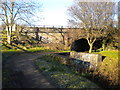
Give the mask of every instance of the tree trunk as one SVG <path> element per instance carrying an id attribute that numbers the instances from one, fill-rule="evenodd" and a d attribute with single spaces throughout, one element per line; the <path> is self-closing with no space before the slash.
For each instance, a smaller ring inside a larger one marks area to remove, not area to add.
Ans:
<path id="1" fill-rule="evenodd" d="M 94 40 L 89 39 L 89 38 L 88 36 L 87 40 L 90 47 L 89 52 L 90 54 L 92 51 L 93 45 L 96 40 L 96 38 L 92 39 Z"/>
<path id="2" fill-rule="evenodd" d="M 93 52 L 92 51 L 93 44 L 88 45 L 90 46 L 89 53 Z"/>
<path id="3" fill-rule="evenodd" d="M 11 44 L 11 28 L 8 26 L 6 26 L 7 34 L 7 40 L 8 44 Z"/>
<path id="4" fill-rule="evenodd" d="M 8 44 L 11 44 L 11 35 L 7 35 L 7 40 Z"/>

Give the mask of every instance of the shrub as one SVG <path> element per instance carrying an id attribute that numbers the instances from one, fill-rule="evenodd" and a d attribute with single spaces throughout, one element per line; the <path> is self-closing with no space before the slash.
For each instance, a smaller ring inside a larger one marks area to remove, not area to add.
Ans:
<path id="1" fill-rule="evenodd" d="M 110 85 L 118 85 L 119 84 L 118 81 L 119 80 L 118 75 L 119 75 L 118 70 L 119 70 L 118 65 L 118 51 L 106 51 L 102 52 L 99 52 L 103 55 L 107 57 L 103 60 L 104 61 L 100 63 L 97 69 L 94 73 L 95 75 L 99 75 L 99 77 L 104 77 L 101 79 L 106 80 L 107 80 Z"/>

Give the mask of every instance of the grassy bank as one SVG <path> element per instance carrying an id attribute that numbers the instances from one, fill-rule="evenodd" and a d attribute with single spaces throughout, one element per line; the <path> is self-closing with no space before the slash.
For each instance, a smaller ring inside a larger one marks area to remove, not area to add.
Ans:
<path id="1" fill-rule="evenodd" d="M 67 67 L 64 62 L 60 62 L 62 63 L 59 62 L 64 58 L 62 58 L 52 55 L 44 55 L 45 56 L 41 56 L 39 59 L 35 60 L 35 64 L 37 67 L 44 75 L 48 77 L 51 82 L 52 80 L 52 83 L 56 84 L 57 87 L 62 88 L 100 88 L 97 85 L 91 82 L 85 78 L 81 77 L 82 76 L 76 75 L 76 74 L 73 70 Z"/>
<path id="2" fill-rule="evenodd" d="M 119 61 L 119 57 L 120 51 L 102 51 L 97 53 L 100 54 L 105 57 L 103 60 L 104 61 L 100 63 L 96 71 L 94 71 L 94 74 L 98 77 L 100 82 L 104 82 L 102 83 L 104 87 L 110 87 L 108 88 L 112 87 L 116 87 L 120 84 L 119 81 L 119 71 L 120 71 L 118 63 Z"/>
<path id="3" fill-rule="evenodd" d="M 71 52 L 69 51 L 56 50 L 52 50 L 45 48 L 47 47 L 33 47 L 35 48 L 23 49 L 25 50 L 18 49 L 14 50 L 16 49 L 5 49 L 7 50 L 2 49 L 2 58 L 3 60 L 15 54 L 25 53 L 29 53 L 40 52 Z"/>
<path id="4" fill-rule="evenodd" d="M 102 52 L 97 52 L 97 53 L 102 55 L 113 59 L 117 59 L 118 61 L 118 54 L 120 54 L 120 51 L 100 51 Z"/>
<path id="5" fill-rule="evenodd" d="M 99 54 L 100 54 L 105 57 L 103 60 L 103 62 L 101 62 L 96 70 L 92 73 L 93 72 L 84 73 L 80 73 L 74 72 L 78 74 L 81 78 L 81 76 L 86 78 L 92 81 L 100 86 L 106 90 L 109 88 L 118 89 L 119 87 L 118 88 L 119 82 L 118 83 L 119 77 L 118 78 L 119 73 L 118 70 L 119 72 L 118 64 L 119 60 L 118 58 L 120 51 L 100 51 L 102 52 L 97 52 Z M 41 59 L 37 61 L 36 65 L 40 67 L 37 68 L 40 68 L 38 69 L 44 73 L 48 72 L 52 73 L 51 72 L 51 67 L 46 68 L 46 66 L 44 66 L 44 63 L 46 63 L 45 65 L 47 64 L 49 66 L 48 62 L 51 63 L 52 63 L 53 60 L 57 60 L 60 63 L 56 63 L 56 65 L 60 66 L 59 65 L 61 62 L 59 61 L 63 61 L 62 62 L 62 63 L 63 65 L 65 60 L 63 58 L 59 57 L 48 56 L 44 56 L 40 58 Z M 52 70 L 56 71 L 60 69 L 60 70 L 64 71 L 64 67 L 63 69 L 60 67 L 54 67 L 54 69 Z M 54 66 L 54 64 L 51 65 Z M 47 75 L 49 73 L 45 74 Z M 60 77 L 59 74 L 58 76 Z M 93 52 L 95 53 L 97 53 L 95 52 Z M 49 70 L 50 69 L 50 72 Z M 58 81 L 59 83 L 59 80 Z"/>

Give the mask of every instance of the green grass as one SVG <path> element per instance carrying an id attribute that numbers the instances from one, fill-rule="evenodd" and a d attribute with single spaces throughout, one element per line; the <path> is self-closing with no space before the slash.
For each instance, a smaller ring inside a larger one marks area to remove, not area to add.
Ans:
<path id="1" fill-rule="evenodd" d="M 52 55 L 44 55 L 40 57 L 36 60 L 35 59 L 35 64 L 40 71 L 52 81 L 52 83 L 56 84 L 57 87 L 62 88 L 100 88 L 97 85 L 88 80 L 87 79 L 75 74 L 75 72 L 69 68 L 63 63 L 62 65 L 60 62 L 60 60 L 64 59 L 63 58 Z"/>
<path id="2" fill-rule="evenodd" d="M 35 47 L 33 48 L 27 49 L 28 52 L 71 52 L 69 51 L 57 50 L 52 50 L 48 49 L 45 47 Z"/>
<path id="3" fill-rule="evenodd" d="M 8 44 L 5 42 L 1 44 L 2 48 L 1 52 L 2 50 L 2 58 L 3 60 L 15 54 L 23 53 L 27 52 L 26 53 L 41 52 L 71 52 L 69 51 L 55 50 L 51 50 L 45 47 L 32 47 L 34 46 L 27 48 L 27 47 L 20 44 L 16 45 L 15 43 L 12 43 L 12 45 Z"/>
<path id="4" fill-rule="evenodd" d="M 44 47 L 33 47 L 35 48 L 25 49 L 25 51 L 24 51 L 20 49 L 15 50 L 15 49 L 1 50 L 2 52 L 2 58 L 5 59 L 8 57 L 13 55 L 16 54 L 27 52 L 31 53 L 32 52 L 71 52 L 69 51 L 56 50 L 51 50 Z"/>
<path id="5" fill-rule="evenodd" d="M 100 51 L 102 52 L 97 52 L 97 53 L 110 58 L 117 59 L 118 59 L 118 55 L 120 52 L 120 51 Z"/>

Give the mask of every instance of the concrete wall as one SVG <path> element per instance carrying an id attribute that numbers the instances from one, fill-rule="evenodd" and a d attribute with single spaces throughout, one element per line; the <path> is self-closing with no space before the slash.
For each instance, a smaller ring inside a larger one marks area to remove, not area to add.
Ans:
<path id="1" fill-rule="evenodd" d="M 79 52 L 70 52 L 70 57 L 73 58 L 78 59 L 76 60 L 81 60 L 85 62 L 90 62 L 90 69 L 95 69 L 98 65 L 98 63 L 102 61 L 102 56 L 99 54 L 83 53 Z"/>

